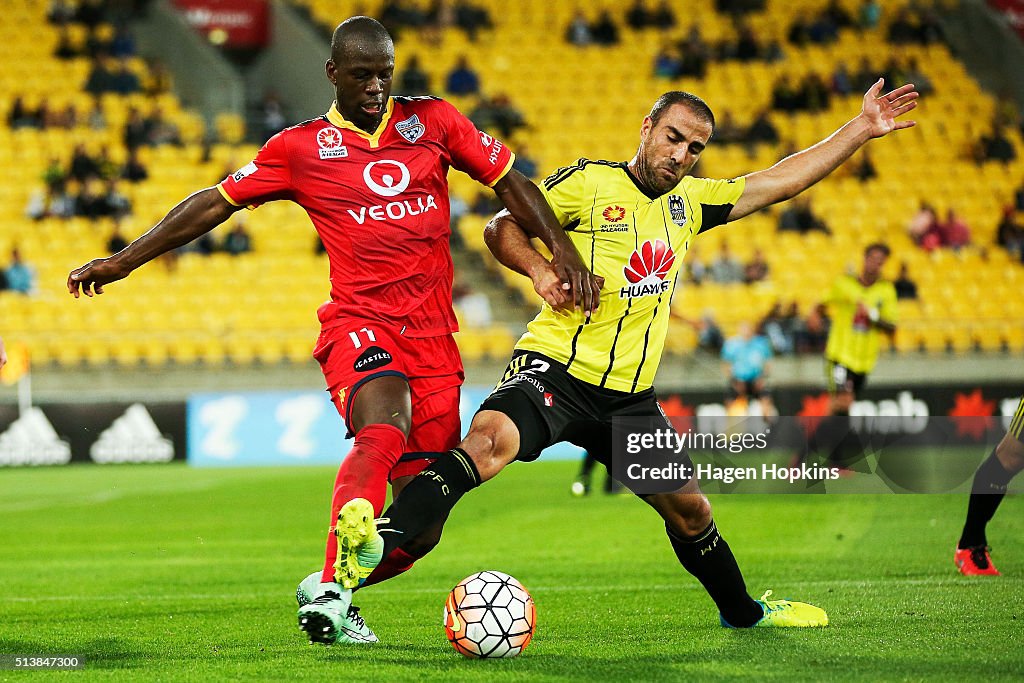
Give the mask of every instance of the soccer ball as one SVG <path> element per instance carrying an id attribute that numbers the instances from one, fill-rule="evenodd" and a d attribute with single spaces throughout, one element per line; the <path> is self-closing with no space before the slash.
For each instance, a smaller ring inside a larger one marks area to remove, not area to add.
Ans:
<path id="1" fill-rule="evenodd" d="M 518 656 L 531 641 L 536 622 L 535 606 L 529 593 L 513 576 L 497 571 L 482 571 L 467 577 L 452 589 L 445 604 L 444 623 L 447 638 L 458 652 L 469 658 L 501 658 Z"/>

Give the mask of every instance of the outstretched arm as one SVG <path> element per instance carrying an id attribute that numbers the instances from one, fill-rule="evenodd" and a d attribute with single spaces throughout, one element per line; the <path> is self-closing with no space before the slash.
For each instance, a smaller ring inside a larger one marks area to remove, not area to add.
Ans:
<path id="1" fill-rule="evenodd" d="M 879 79 L 865 94 L 861 112 L 847 123 L 827 138 L 809 148 L 785 158 L 770 168 L 747 175 L 744 192 L 729 214 L 728 221 L 736 220 L 772 204 L 794 197 L 827 176 L 871 139 L 881 137 L 891 132 L 914 126 L 916 122 L 912 120 L 896 120 L 916 107 L 918 95 L 913 84 L 907 84 L 880 96 L 884 79 Z"/>
<path id="2" fill-rule="evenodd" d="M 164 253 L 183 245 L 208 232 L 222 223 L 241 207 L 230 204 L 214 186 L 194 193 L 174 207 L 159 223 L 119 252 L 111 256 L 94 260 L 70 273 L 67 283 L 68 291 L 77 298 L 83 293 L 89 297 L 102 293 L 105 285 L 124 278 L 137 268 Z"/>
<path id="3" fill-rule="evenodd" d="M 550 264 L 538 254 L 548 267 L 553 269 L 573 306 L 580 306 L 587 316 L 598 307 L 600 296 L 600 287 L 595 276 L 587 268 L 575 247 L 558 222 L 543 195 L 534 183 L 517 171 L 511 170 L 493 187 L 496 193 L 506 207 L 510 221 L 514 216 L 516 228 L 542 240 L 552 253 L 552 260 Z M 510 265 L 512 269 L 523 274 L 529 274 Z"/>

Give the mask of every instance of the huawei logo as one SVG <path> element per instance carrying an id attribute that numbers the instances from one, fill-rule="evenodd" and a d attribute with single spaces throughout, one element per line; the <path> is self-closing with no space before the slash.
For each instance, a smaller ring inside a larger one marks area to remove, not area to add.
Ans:
<path id="1" fill-rule="evenodd" d="M 640 297 L 664 294 L 669 288 L 671 283 L 665 279 L 674 264 L 675 256 L 671 248 L 662 240 L 647 241 L 643 243 L 639 249 L 633 252 L 627 265 L 623 267 L 623 275 L 631 285 L 620 290 L 620 298 Z"/>
<path id="2" fill-rule="evenodd" d="M 620 206 L 616 205 L 606 207 L 602 213 L 602 215 L 608 222 L 615 223 L 622 221 L 625 217 L 625 209 Z"/>

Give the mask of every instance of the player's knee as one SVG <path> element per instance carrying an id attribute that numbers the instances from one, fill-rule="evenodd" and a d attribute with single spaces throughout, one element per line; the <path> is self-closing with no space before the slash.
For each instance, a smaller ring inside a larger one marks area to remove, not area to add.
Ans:
<path id="1" fill-rule="evenodd" d="M 486 481 L 496 475 L 503 467 L 514 459 L 518 451 L 519 439 L 515 426 L 506 415 L 493 411 L 481 411 L 474 419 L 469 433 L 460 445 L 470 456 L 476 466 L 482 481 Z"/>

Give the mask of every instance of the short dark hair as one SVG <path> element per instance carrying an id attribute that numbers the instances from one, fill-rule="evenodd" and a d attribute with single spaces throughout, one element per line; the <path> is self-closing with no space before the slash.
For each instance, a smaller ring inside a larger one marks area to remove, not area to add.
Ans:
<path id="1" fill-rule="evenodd" d="M 864 251 L 864 256 L 867 257 L 872 251 L 880 251 L 887 259 L 891 254 L 891 249 L 887 244 L 880 242 L 876 242 L 868 245 Z"/>
<path id="2" fill-rule="evenodd" d="M 709 123 L 712 127 L 713 134 L 715 126 L 715 119 L 714 114 L 708 104 L 698 96 L 684 91 L 670 91 L 661 95 L 655 102 L 648 116 L 655 125 L 667 109 L 676 104 L 681 104 L 688 107 L 690 111 Z"/>
<path id="3" fill-rule="evenodd" d="M 358 42 L 381 45 L 393 52 L 393 40 L 385 27 L 375 19 L 365 16 L 353 16 L 338 25 L 333 32 L 331 43 L 331 53 L 332 59 L 336 59 L 342 55 L 349 45 Z"/>

